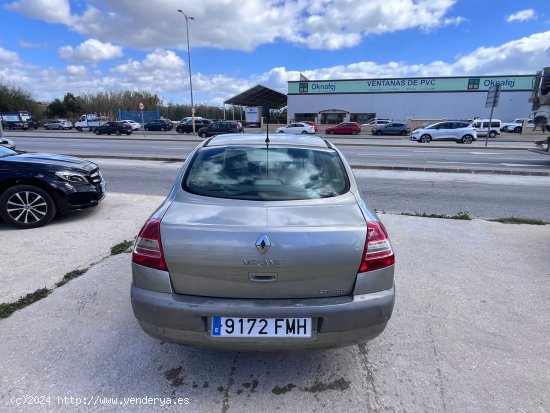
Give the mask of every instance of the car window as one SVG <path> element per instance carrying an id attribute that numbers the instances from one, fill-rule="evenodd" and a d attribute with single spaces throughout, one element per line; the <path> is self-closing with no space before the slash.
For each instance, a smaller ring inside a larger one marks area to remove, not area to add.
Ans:
<path id="1" fill-rule="evenodd" d="M 343 165 L 335 150 L 316 150 L 301 148 L 230 147 L 226 148 L 211 147 L 198 150 L 183 180 L 182 188 L 189 192 L 200 195 L 219 198 L 261 201 L 277 201 L 325 198 L 345 194 L 349 189 L 349 182 Z"/>

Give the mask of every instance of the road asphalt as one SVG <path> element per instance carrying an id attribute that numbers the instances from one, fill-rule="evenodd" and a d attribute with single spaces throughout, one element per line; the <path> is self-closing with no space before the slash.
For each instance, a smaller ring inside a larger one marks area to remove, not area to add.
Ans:
<path id="1" fill-rule="evenodd" d="M 65 131 L 17 131 L 12 138 L 19 136 L 27 138 L 57 138 L 83 140 L 99 140 L 169 142 L 182 142 L 197 144 L 203 140 L 191 134 L 178 134 L 174 132 L 149 132 L 144 136 L 138 131 L 129 136 L 100 136 L 87 132 Z M 371 164 L 367 165 L 355 162 L 351 166 L 356 169 L 371 169 L 405 171 L 481 174 L 495 174 L 533 176 L 550 176 L 550 170 L 539 170 L 532 168 L 493 168 L 489 166 L 476 166 L 466 165 L 453 167 L 448 165 L 439 166 Z M 533 141 L 541 136 L 532 136 L 509 134 L 505 134 L 489 141 L 489 145 L 485 147 L 485 139 L 480 139 L 471 145 L 458 145 L 453 142 L 432 142 L 421 146 L 426 149 L 477 150 L 483 151 L 488 150 L 493 151 L 506 150 L 523 151 L 534 148 Z M 410 141 L 408 137 L 381 137 L 369 135 L 359 135 L 354 137 L 353 136 L 325 136 L 339 147 L 394 147 L 419 148 L 418 143 Z M 60 153 L 86 158 L 92 157 L 107 159 L 130 159 L 134 160 L 183 161 L 182 157 L 172 156 L 144 156 L 112 153 L 107 155 L 103 153 L 80 153 L 76 150 L 67 150 Z M 252 129 L 246 131 L 253 133 L 259 131 Z"/>
<path id="2" fill-rule="evenodd" d="M 0 303 L 45 286 L 51 288 L 70 270 L 91 267 L 87 272 L 56 289 L 48 296 L 0 320 L 0 412 L 78 411 L 271 412 L 423 412 L 550 412 L 550 272 L 550 257 L 547 252 L 550 226 L 508 225 L 480 220 L 463 221 L 382 214 L 381 218 L 389 231 L 397 257 L 396 275 L 397 299 L 394 314 L 384 334 L 369 343 L 335 350 L 274 354 L 214 352 L 163 343 L 144 335 L 133 317 L 129 300 L 130 254 L 110 255 L 110 247 L 134 237 L 144 221 L 163 198 L 111 193 L 98 208 L 74 214 L 41 229 L 14 231 L 0 224 L 1 262 Z"/>

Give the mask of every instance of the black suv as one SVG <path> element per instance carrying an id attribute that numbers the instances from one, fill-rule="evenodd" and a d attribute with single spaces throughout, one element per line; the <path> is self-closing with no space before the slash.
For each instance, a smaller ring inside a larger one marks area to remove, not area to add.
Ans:
<path id="1" fill-rule="evenodd" d="M 189 133 L 193 132 L 192 123 L 190 119 L 189 121 L 185 122 L 181 122 L 177 125 L 176 130 L 176 132 L 181 133 Z M 195 131 L 197 131 L 203 127 L 209 126 L 212 122 L 212 121 L 205 119 L 196 119 L 195 122 Z"/>
<path id="2" fill-rule="evenodd" d="M 0 215 L 6 223 L 21 228 L 33 228 L 45 225 L 51 221 L 57 213 L 62 213 L 72 210 L 96 206 L 105 196 L 105 183 L 97 165 L 85 159 L 60 155 L 28 153 L 19 153 L 4 147 L 0 145 Z"/>
<path id="3" fill-rule="evenodd" d="M 109 121 L 98 127 L 94 128 L 94 133 L 97 135 L 106 134 L 110 135 L 114 133 L 114 134 L 119 135 L 123 134 L 130 135 L 132 132 L 132 127 L 128 124 L 120 122 L 114 121 Z"/>
<path id="4" fill-rule="evenodd" d="M 147 122 L 144 126 L 144 130 L 147 131 L 167 131 L 172 129 L 173 125 L 171 121 L 167 119 L 157 119 Z"/>
<path id="5" fill-rule="evenodd" d="M 244 129 L 240 122 L 234 121 L 218 121 L 206 127 L 204 127 L 198 130 L 198 135 L 202 138 L 210 137 L 216 135 L 232 133 L 244 133 Z"/>

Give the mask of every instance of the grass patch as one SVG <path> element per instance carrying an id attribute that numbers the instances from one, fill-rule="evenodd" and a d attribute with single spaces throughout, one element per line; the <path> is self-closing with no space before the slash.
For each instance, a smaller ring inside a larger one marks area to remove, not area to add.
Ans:
<path id="1" fill-rule="evenodd" d="M 472 219 L 467 212 L 463 212 L 461 211 L 456 214 L 451 216 L 444 214 L 422 213 L 417 212 L 413 213 L 406 213 L 408 212 L 401 213 L 401 215 L 421 217 L 430 218 L 451 219 L 460 220 L 472 220 Z"/>
<path id="2" fill-rule="evenodd" d="M 515 217 L 513 216 L 511 217 L 492 219 L 489 221 L 497 222 L 505 224 L 518 224 L 539 225 L 545 225 L 549 224 L 548 222 L 538 219 L 527 218 Z"/>
<path id="3" fill-rule="evenodd" d="M 47 288 L 43 288 L 30 293 L 25 296 L 20 298 L 16 301 L 11 303 L 0 303 L 0 318 L 5 318 L 10 317 L 12 313 L 33 303 L 49 295 L 53 291 Z"/>
<path id="4" fill-rule="evenodd" d="M 134 242 L 135 241 L 129 240 L 120 243 L 112 247 L 111 248 L 111 255 L 116 255 L 127 252 L 132 246 Z"/>
<path id="5" fill-rule="evenodd" d="M 56 288 L 58 288 L 64 285 L 70 281 L 83 275 L 94 265 L 93 263 L 90 267 L 82 269 L 76 269 L 65 274 L 61 280 L 56 283 L 54 289 L 43 288 L 36 291 L 18 299 L 17 301 L 8 303 L 0 303 L 0 318 L 6 318 L 12 315 L 16 311 L 25 307 L 47 296 Z M 115 255 L 127 252 L 134 242 L 130 240 L 128 241 L 124 241 L 116 245 L 111 248 L 111 255 Z"/>
<path id="6" fill-rule="evenodd" d="M 77 269 L 67 273 L 64 276 L 60 281 L 56 283 L 56 287 L 60 287 L 62 286 L 71 280 L 79 277 L 88 271 L 89 267 L 84 269 Z"/>

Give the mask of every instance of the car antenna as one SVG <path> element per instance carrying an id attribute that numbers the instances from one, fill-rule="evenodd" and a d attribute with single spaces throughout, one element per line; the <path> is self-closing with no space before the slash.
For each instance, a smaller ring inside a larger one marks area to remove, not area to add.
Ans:
<path id="1" fill-rule="evenodd" d="M 269 120 L 270 116 L 268 116 L 267 119 L 266 137 L 265 141 L 267 149 L 267 153 L 266 154 L 267 158 L 266 173 L 267 178 L 269 179 L 269 145 L 270 141 L 269 136 Z"/>
<path id="2" fill-rule="evenodd" d="M 270 139 L 269 138 L 269 121 L 270 115 L 269 117 L 268 115 L 267 120 L 266 137 L 265 142 L 268 148 L 269 148 Z"/>

